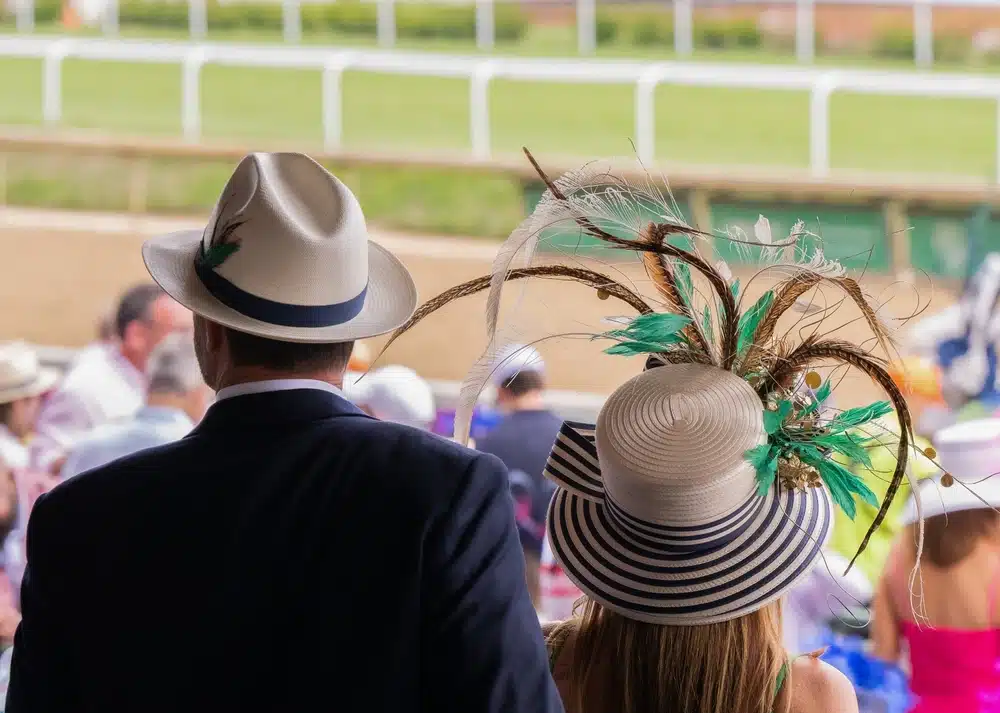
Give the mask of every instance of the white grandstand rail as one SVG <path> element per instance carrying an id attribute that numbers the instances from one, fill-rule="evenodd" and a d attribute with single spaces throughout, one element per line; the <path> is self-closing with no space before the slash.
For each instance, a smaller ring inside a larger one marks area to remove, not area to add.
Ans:
<path id="1" fill-rule="evenodd" d="M 983 75 L 814 69 L 797 67 L 564 59 L 490 58 L 376 50 L 332 50 L 314 47 L 273 46 L 269 47 L 209 43 L 149 42 L 124 40 L 0 37 L 0 57 L 35 58 L 43 61 L 43 117 L 47 124 L 57 124 L 62 118 L 62 66 L 65 58 L 142 63 L 177 64 L 182 70 L 181 128 L 186 140 L 197 141 L 201 133 L 201 70 L 207 65 L 315 70 L 322 73 L 322 125 L 327 149 L 341 148 L 343 120 L 342 73 L 352 71 L 463 79 L 469 82 L 469 132 L 472 156 L 483 161 L 491 156 L 489 89 L 494 78 L 532 82 L 635 85 L 635 137 L 640 160 L 652 163 L 656 157 L 655 91 L 661 85 L 676 85 L 809 92 L 810 172 L 819 179 L 830 173 L 830 99 L 835 92 L 991 100 L 996 103 L 998 143 L 995 178 L 1000 178 L 1000 78 Z"/>

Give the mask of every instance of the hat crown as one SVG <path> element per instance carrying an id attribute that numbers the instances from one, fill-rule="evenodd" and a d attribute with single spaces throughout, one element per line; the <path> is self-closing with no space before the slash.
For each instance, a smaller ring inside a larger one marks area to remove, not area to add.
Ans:
<path id="1" fill-rule="evenodd" d="M 221 276 L 240 289 L 254 296 L 282 303 L 307 306 L 331 305 L 349 301 L 363 292 L 368 282 L 368 233 L 361 207 L 352 192 L 334 176 L 308 156 L 297 153 L 255 153 L 245 157 L 232 175 L 214 209 L 202 238 L 203 252 L 224 243 L 239 246 L 213 269 Z"/>
<path id="2" fill-rule="evenodd" d="M 36 352 L 23 342 L 11 342 L 0 345 L 0 390 L 17 388 L 32 382 L 37 377 L 40 370 L 40 366 Z"/>
<path id="3" fill-rule="evenodd" d="M 941 430 L 934 438 L 934 444 L 937 451 L 937 459 L 941 467 L 958 481 L 978 481 L 1000 472 L 1000 419 L 990 418 L 959 423 Z"/>
<path id="4" fill-rule="evenodd" d="M 667 365 L 643 372 L 618 388 L 608 399 L 598 417 L 595 436 L 602 476 L 608 496 L 622 509 L 635 518 L 661 525 L 693 525 L 710 522 L 729 514 L 745 503 L 756 487 L 754 468 L 745 460 L 746 451 L 766 441 L 762 402 L 747 382 L 732 373 L 702 364 Z"/>

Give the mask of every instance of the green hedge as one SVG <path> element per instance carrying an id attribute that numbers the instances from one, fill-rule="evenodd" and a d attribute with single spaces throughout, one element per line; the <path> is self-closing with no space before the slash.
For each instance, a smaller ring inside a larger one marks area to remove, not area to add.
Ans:
<path id="1" fill-rule="evenodd" d="M 397 37 L 417 39 L 476 39 L 475 7 L 471 5 L 444 5 L 400 3 L 396 8 Z M 374 4 L 343 0 L 332 4 L 305 4 L 301 6 L 302 29 L 306 33 L 334 32 L 341 34 L 375 37 L 377 29 L 377 9 Z M 282 5 L 275 3 L 221 4 L 216 0 L 208 0 L 206 9 L 209 30 L 247 30 L 280 34 L 283 27 Z M 119 7 L 119 21 L 122 28 L 187 29 L 189 23 L 187 3 L 138 0 L 121 0 Z M 495 31 L 497 41 L 515 42 L 523 39 L 528 27 L 527 18 L 519 6 L 504 4 L 495 7 Z M 60 15 L 60 3 L 52 0 L 38 0 L 36 4 L 36 23 L 45 24 L 57 22 Z"/>
<path id="2" fill-rule="evenodd" d="M 913 60 L 915 50 L 915 41 L 913 31 L 905 28 L 895 28 L 886 31 L 877 36 L 872 49 L 875 55 L 890 59 Z M 950 34 L 943 34 L 934 36 L 933 43 L 934 60 L 953 63 L 966 62 L 972 54 L 971 40 L 965 36 Z"/>

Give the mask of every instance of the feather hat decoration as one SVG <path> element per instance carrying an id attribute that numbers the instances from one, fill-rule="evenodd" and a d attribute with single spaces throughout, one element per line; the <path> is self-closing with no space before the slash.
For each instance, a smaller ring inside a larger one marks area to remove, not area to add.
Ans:
<path id="1" fill-rule="evenodd" d="M 535 210 L 500 247 L 490 274 L 461 284 L 424 303 L 391 337 L 386 346 L 445 305 L 459 298 L 488 290 L 486 313 L 488 346 L 462 387 L 454 437 L 466 441 L 473 406 L 489 380 L 489 369 L 505 344 L 499 327 L 500 299 L 505 283 L 532 279 L 576 281 L 632 309 L 635 317 L 615 320 L 614 328 L 591 336 L 612 341 L 607 354 L 646 355 L 646 370 L 664 364 L 707 364 L 733 373 L 749 383 L 761 399 L 768 442 L 746 453 L 747 460 L 755 467 L 761 493 L 775 487 L 796 488 L 826 485 L 835 503 L 853 517 L 856 497 L 877 505 L 875 496 L 862 480 L 830 458 L 835 452 L 864 462 L 868 458 L 865 439 L 856 434 L 893 410 L 901 426 L 895 446 L 896 466 L 881 506 L 858 550 L 859 555 L 881 523 L 904 477 L 913 437 L 909 410 L 880 353 L 819 333 L 823 311 L 812 316 L 818 329 L 796 341 L 777 330 L 780 318 L 791 311 L 803 312 L 803 299 L 815 288 L 830 285 L 856 306 L 881 352 L 893 350 L 892 334 L 876 306 L 836 260 L 827 259 L 820 248 L 808 248 L 803 224 L 798 222 L 785 239 L 774 241 L 766 218 L 758 220 L 752 238 L 735 229 L 720 237 L 685 224 L 677 205 L 648 178 L 636 184 L 594 164 L 551 181 L 527 150 L 526 155 L 547 188 Z M 637 253 L 656 295 L 644 295 L 626 281 L 577 265 L 533 264 L 534 250 L 551 228 L 568 223 L 609 249 Z M 822 381 L 814 368 L 833 364 L 862 372 L 886 393 L 887 400 L 828 417 L 819 407 L 834 387 L 830 381 Z M 777 269 L 783 277 L 751 305 L 725 263 L 712 263 L 698 245 L 720 239 L 761 261 L 760 272 Z M 808 397 L 796 386 L 805 381 L 811 382 Z"/>

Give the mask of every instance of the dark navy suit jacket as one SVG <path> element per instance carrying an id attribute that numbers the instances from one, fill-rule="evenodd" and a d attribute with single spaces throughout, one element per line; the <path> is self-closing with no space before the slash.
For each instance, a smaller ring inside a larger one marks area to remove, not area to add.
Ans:
<path id="1" fill-rule="evenodd" d="M 17 633 L 6 713 L 82 711 L 136 713 L 355 711 L 362 713 L 450 712 L 561 712 L 538 623 L 529 600 L 505 470 L 498 460 L 413 429 L 373 420 L 331 392 L 301 389 L 230 397 L 215 404 L 192 434 L 176 443 L 127 457 L 68 481 L 37 501 L 28 528 L 28 567 L 22 589 L 23 620 Z"/>

